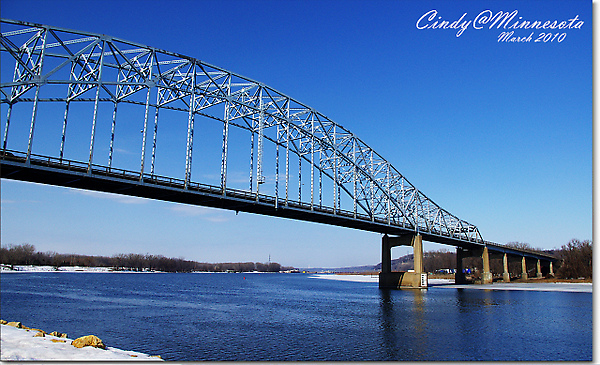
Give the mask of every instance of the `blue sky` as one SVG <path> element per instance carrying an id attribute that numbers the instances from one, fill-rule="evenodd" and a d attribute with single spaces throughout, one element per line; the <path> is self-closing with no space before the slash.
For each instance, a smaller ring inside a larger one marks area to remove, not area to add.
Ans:
<path id="1" fill-rule="evenodd" d="M 573 238 L 592 239 L 592 27 L 591 1 L 157 1 L 50 1 L 5 0 L 0 3 L 2 17 L 109 35 L 194 57 L 264 83 L 312 107 L 353 132 L 389 161 L 427 196 L 458 217 L 476 225 L 486 240 L 502 243 L 520 241 L 542 248 L 558 248 Z M 1 180 L 2 244 L 32 243 L 41 251 L 105 255 L 130 252 L 159 254 L 208 262 L 273 260 L 286 265 L 332 267 L 379 263 L 381 235 L 336 227 L 156 201 L 10 181 Z M 543 30 L 515 30 L 515 35 L 524 37 L 534 32 L 532 42 L 516 43 L 498 42 L 499 29 L 466 29 L 458 38 L 454 29 L 417 29 L 417 20 L 434 8 L 443 20 L 473 20 L 484 10 L 517 12 L 524 21 L 567 21 L 577 16 L 583 23 L 580 29 L 551 30 L 552 34 L 567 34 L 561 42 L 533 42 Z M 452 248 L 425 242 L 425 250 Z M 7 109 L 3 105 L 1 114 L 3 134 Z M 404 248 L 395 248 L 394 257 L 410 251 Z"/>

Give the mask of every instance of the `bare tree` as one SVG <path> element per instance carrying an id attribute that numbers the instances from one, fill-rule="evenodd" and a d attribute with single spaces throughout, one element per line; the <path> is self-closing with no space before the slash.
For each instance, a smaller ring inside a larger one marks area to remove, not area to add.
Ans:
<path id="1" fill-rule="evenodd" d="M 561 261 L 557 270 L 557 276 L 561 278 L 577 278 L 581 277 L 588 278 L 592 278 L 592 262 L 593 258 L 592 251 L 592 241 L 580 241 L 576 239 L 573 239 L 558 251 L 558 255 Z"/>

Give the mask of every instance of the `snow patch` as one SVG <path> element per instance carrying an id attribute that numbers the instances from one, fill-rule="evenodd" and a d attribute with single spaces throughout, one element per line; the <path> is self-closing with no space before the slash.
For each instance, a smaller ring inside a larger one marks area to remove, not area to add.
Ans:
<path id="1" fill-rule="evenodd" d="M 102 361 L 106 360 L 161 361 L 159 357 L 149 355 L 133 351 L 128 351 L 122 350 L 112 347 L 107 347 L 106 350 L 87 346 L 82 348 L 77 348 L 71 345 L 72 340 L 48 335 L 44 337 L 34 337 L 38 332 L 34 330 L 22 329 L 5 325 L 0 325 L 0 345 L 1 351 L 0 360 L 5 361 L 41 361 L 50 360 L 73 361 Z"/>
<path id="2" fill-rule="evenodd" d="M 529 291 L 543 291 L 566 292 L 589 293 L 593 293 L 593 287 L 592 283 L 563 283 L 559 282 L 557 283 L 505 283 L 483 284 L 485 285 L 477 284 L 445 285 L 438 286 L 439 288 L 456 289 L 492 290 L 506 290 Z"/>
<path id="3" fill-rule="evenodd" d="M 72 266 L 62 266 L 57 268 L 53 266 L 45 266 L 23 265 L 16 265 L 12 266 L 3 264 L 0 267 L 1 273 L 30 273 L 53 272 L 77 272 L 88 273 L 86 272 L 97 273 L 111 272 L 120 273 L 140 273 L 138 272 L 128 270 L 116 271 L 111 267 L 94 267 Z M 149 272 L 148 270 L 143 272 Z M 154 272 L 159 272 L 157 271 L 151 271 Z"/>
<path id="4" fill-rule="evenodd" d="M 448 289 L 462 289 L 485 290 L 510 290 L 533 291 L 554 291 L 567 292 L 592 293 L 593 287 L 592 283 L 568 283 L 564 282 L 550 283 L 497 283 L 484 285 L 476 284 L 455 284 L 453 279 L 428 279 L 428 285 L 432 287 Z M 369 282 L 378 283 L 378 275 L 374 275 L 352 274 L 348 275 L 328 274 L 312 274 L 311 278 L 332 280 L 358 282 Z"/>
<path id="5" fill-rule="evenodd" d="M 312 278 L 343 281 L 360 282 L 369 282 L 378 283 L 378 275 L 373 275 L 351 274 L 346 275 L 330 274 L 314 274 L 310 276 Z"/>

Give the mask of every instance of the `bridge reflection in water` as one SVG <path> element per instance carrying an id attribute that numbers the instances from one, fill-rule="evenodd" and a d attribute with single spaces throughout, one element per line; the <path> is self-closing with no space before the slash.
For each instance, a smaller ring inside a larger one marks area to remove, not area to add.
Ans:
<path id="1" fill-rule="evenodd" d="M 591 296 L 562 292 L 540 291 L 454 289 L 433 286 L 428 290 L 396 290 L 380 289 L 379 294 L 379 311 L 378 316 L 380 335 L 376 337 L 387 358 L 399 361 L 498 361 L 564 361 L 568 359 L 592 359 L 591 323 Z M 587 308 L 581 302 L 587 302 Z M 574 327 L 570 322 L 577 323 Z"/>

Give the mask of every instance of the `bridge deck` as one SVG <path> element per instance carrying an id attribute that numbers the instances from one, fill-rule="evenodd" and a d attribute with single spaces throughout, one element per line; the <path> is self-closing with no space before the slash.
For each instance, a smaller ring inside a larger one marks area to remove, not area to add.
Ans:
<path id="1" fill-rule="evenodd" d="M 89 165 L 79 162 L 45 156 L 31 155 L 29 161 L 22 153 L 12 151 L 0 154 L 1 178 L 33 182 L 59 186 L 120 194 L 187 204 L 204 206 L 326 224 L 392 235 L 415 234 L 413 229 L 391 224 L 384 220 L 343 210 L 335 210 L 329 207 L 308 204 L 265 195 L 258 195 L 252 192 L 227 188 L 224 192 L 220 187 L 191 182 L 186 185 L 183 180 L 147 174 L 140 177 L 139 173 L 97 165 Z M 453 237 L 422 233 L 423 240 L 443 244 L 472 249 L 488 246 L 490 251 L 555 261 L 553 256 L 511 248 L 487 241 L 469 242 Z"/>

